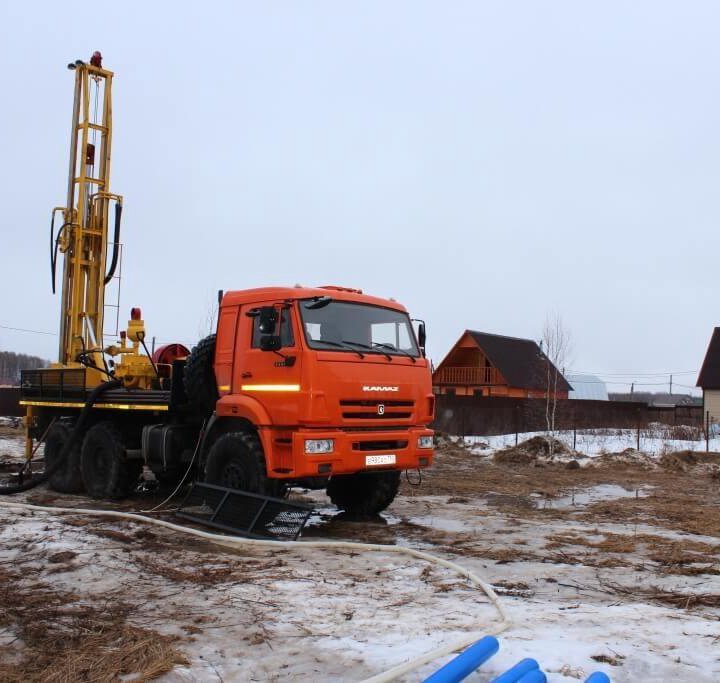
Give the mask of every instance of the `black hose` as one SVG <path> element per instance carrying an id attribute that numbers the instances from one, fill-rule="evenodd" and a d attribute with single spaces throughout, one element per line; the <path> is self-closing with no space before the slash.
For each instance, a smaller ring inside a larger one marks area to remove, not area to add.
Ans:
<path id="1" fill-rule="evenodd" d="M 119 380 L 111 380 L 101 384 L 94 388 L 88 397 L 76 423 L 57 460 L 50 468 L 45 470 L 39 477 L 33 478 L 25 483 L 13 486 L 0 486 L 0 495 L 11 495 L 29 490 L 48 480 L 58 469 L 63 466 L 69 454 L 71 449 L 75 444 L 79 437 L 92 407 L 96 402 L 100 395 L 106 391 L 121 386 L 122 382 Z"/>
<path id="2" fill-rule="evenodd" d="M 54 213 L 51 222 L 51 237 L 50 260 L 51 271 L 52 293 L 55 294 L 56 290 L 56 273 L 58 252 L 60 239 L 63 232 L 68 225 L 68 223 L 63 223 L 55 237 L 54 233 Z"/>
<path id="3" fill-rule="evenodd" d="M 50 237 L 50 256 L 51 278 L 52 287 L 53 295 L 55 292 L 55 275 L 54 240 L 54 222 L 55 214 L 54 210 L 51 216 Z"/>
<path id="4" fill-rule="evenodd" d="M 112 259 L 110 266 L 106 276 L 105 275 L 104 284 L 107 285 L 112 280 L 118 263 L 118 258 L 120 234 L 120 230 L 122 210 L 122 204 L 118 202 L 115 205 L 115 216 Z"/>

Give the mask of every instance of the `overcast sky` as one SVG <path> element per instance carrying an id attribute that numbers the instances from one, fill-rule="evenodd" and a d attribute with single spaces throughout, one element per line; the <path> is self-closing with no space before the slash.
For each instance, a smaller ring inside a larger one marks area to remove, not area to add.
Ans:
<path id="1" fill-rule="evenodd" d="M 572 371 L 598 373 L 613 381 L 662 382 L 673 371 L 675 383 L 693 385 L 718 315 L 720 191 L 720 5 L 716 2 L 370 2 L 180 3 L 4 2 L 0 6 L 1 105 L 0 110 L 0 302 L 0 348 L 57 358 L 55 336 L 7 330 L 5 326 L 56 333 L 60 299 L 49 292 L 48 235 L 50 208 L 64 202 L 73 79 L 65 64 L 101 49 L 106 67 L 115 71 L 113 190 L 125 196 L 122 320 L 133 306 L 142 306 L 149 336 L 191 343 L 201 333 L 216 291 L 275 284 L 338 284 L 397 299 L 428 323 L 429 353 L 437 364 L 465 328 L 539 340 L 546 315 L 557 311 L 573 338 Z"/>

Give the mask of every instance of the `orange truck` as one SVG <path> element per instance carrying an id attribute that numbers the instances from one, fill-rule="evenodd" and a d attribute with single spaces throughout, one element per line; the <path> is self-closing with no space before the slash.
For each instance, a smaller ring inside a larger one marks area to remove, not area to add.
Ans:
<path id="1" fill-rule="evenodd" d="M 204 434 L 201 459 L 206 482 L 243 490 L 279 495 L 288 482 L 327 484 L 327 492 L 336 505 L 354 513 L 373 514 L 389 506 L 397 493 L 400 471 L 429 467 L 433 454 L 433 433 L 427 426 L 433 419 L 434 405 L 429 364 L 424 355 L 424 325 L 419 323 L 417 336 L 406 309 L 396 302 L 365 295 L 360 290 L 331 286 L 309 288 L 275 287 L 229 292 L 222 297 L 216 334 L 199 343 L 188 358 L 183 372 L 186 394 L 195 414 L 210 415 Z"/>
<path id="2" fill-rule="evenodd" d="M 367 296 L 359 290 L 340 287 L 273 287 L 229 292 L 221 296 L 216 334 L 201 341 L 191 352 L 178 343 L 149 352 L 141 310 L 133 307 L 128 325 L 108 345 L 103 327 L 107 285 L 118 279 L 123 198 L 110 190 L 112 123 L 111 89 L 113 73 L 102 66 L 102 55 L 96 51 L 88 63 L 78 59 L 67 66 L 76 74 L 67 203 L 52 210 L 50 271 L 62 279 L 58 361 L 50 367 L 22 373 L 22 404 L 26 410 L 26 458 L 30 461 L 40 440 L 45 442 L 45 475 L 52 489 L 65 492 L 85 491 L 97 498 L 121 498 L 141 483 L 193 472 L 196 480 L 266 495 L 282 495 L 292 483 L 326 487 L 331 500 L 350 513 L 374 514 L 389 506 L 397 493 L 401 471 L 431 466 L 434 434 L 429 428 L 434 409 L 430 367 L 425 355 L 425 326 L 420 320 L 415 328 L 404 307 L 393 300 Z"/>
<path id="3" fill-rule="evenodd" d="M 281 497 L 292 484 L 326 489 L 333 503 L 350 514 L 364 516 L 379 513 L 395 499 L 402 471 L 430 467 L 433 456 L 433 431 L 428 428 L 435 412 L 429 363 L 424 354 L 425 324 L 414 326 L 404 307 L 395 301 L 365 295 L 359 290 L 330 286 L 311 288 L 296 286 L 231 291 L 222 295 L 216 333 L 200 341 L 190 353 L 179 344 L 162 347 L 151 356 L 157 375 L 148 388 L 125 386 L 121 380 L 92 405 L 77 443 L 50 478 L 51 489 L 67 492 L 85 491 L 97 498 L 120 498 L 129 494 L 142 479 L 174 479 L 189 468 L 199 480 L 225 487 Z M 30 439 L 44 439 L 46 468 L 56 465 L 89 395 L 90 368 L 60 366 L 23 372 L 22 391 Z M 130 335 L 138 336 L 143 323 L 136 308 Z"/>

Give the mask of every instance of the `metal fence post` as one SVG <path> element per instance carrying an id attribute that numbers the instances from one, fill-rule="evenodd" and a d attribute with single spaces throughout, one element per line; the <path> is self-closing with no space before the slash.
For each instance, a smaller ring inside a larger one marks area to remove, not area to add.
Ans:
<path id="1" fill-rule="evenodd" d="M 710 414 L 709 410 L 707 411 L 706 412 L 706 426 L 705 430 L 706 438 L 706 453 L 709 452 L 710 428 Z"/>

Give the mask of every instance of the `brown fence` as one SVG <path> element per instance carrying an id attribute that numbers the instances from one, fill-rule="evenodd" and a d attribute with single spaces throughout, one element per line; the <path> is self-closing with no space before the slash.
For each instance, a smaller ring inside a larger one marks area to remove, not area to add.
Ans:
<path id="1" fill-rule="evenodd" d="M 21 416 L 25 414 L 18 402 L 20 399 L 20 391 L 19 387 L 0 387 L 0 416 Z"/>
<path id="2" fill-rule="evenodd" d="M 436 397 L 436 418 L 433 425 L 436 430 L 455 435 L 490 435 L 520 432 L 541 431 L 547 429 L 546 416 L 546 401 L 542 399 L 524 399 L 500 397 L 453 397 L 444 395 Z M 555 428 L 561 430 L 596 428 L 630 428 L 645 427 L 652 422 L 670 424 L 703 426 L 702 406 L 658 407 L 636 402 L 579 400 L 566 399 L 557 401 L 555 421 Z"/>

